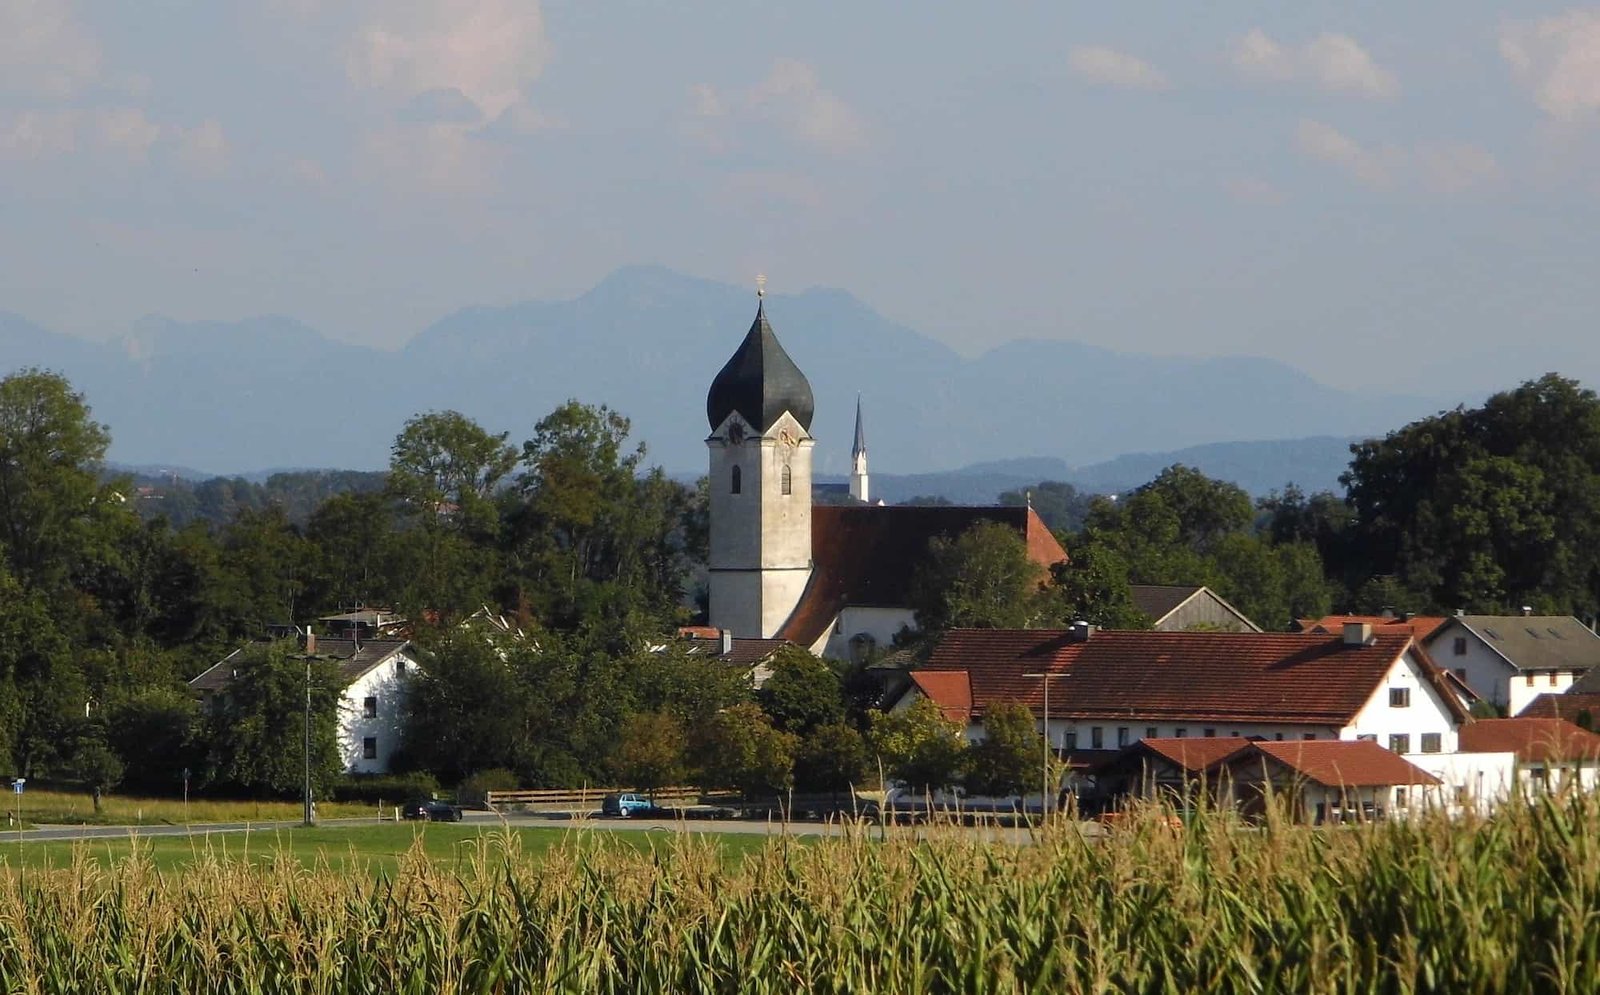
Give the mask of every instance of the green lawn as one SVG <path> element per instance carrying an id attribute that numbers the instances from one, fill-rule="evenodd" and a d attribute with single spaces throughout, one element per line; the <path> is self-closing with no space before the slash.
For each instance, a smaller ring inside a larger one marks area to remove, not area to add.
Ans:
<path id="1" fill-rule="evenodd" d="M 162 870 L 180 869 L 202 859 L 266 861 L 287 854 L 309 867 L 323 862 L 336 869 L 374 873 L 396 870 L 401 857 L 419 842 L 428 857 L 441 862 L 466 861 L 487 835 L 509 833 L 515 836 L 523 856 L 536 858 L 554 844 L 571 839 L 586 847 L 627 847 L 639 850 L 672 844 L 678 834 L 656 830 L 594 831 L 581 829 L 421 823 L 279 829 L 182 837 L 142 837 L 136 842 Z M 135 842 L 125 838 L 82 841 L 30 841 L 20 845 L 0 834 L 0 861 L 6 868 L 16 867 L 20 851 L 23 867 L 68 867 L 79 854 L 104 866 L 127 858 Z M 731 862 L 762 848 L 767 838 L 756 834 L 708 834 Z"/>

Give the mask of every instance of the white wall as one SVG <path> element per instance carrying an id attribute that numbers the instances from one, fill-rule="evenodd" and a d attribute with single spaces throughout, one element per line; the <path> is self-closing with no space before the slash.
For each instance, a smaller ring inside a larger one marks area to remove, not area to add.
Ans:
<path id="1" fill-rule="evenodd" d="M 403 652 L 394 655 L 346 687 L 339 703 L 339 748 L 346 771 L 352 773 L 388 773 L 393 755 L 402 741 L 405 699 L 409 689 L 409 676 L 416 667 L 415 661 Z M 377 756 L 371 759 L 363 758 L 363 741 L 367 736 L 376 738 Z M 371 718 L 364 717 L 364 699 L 369 696 L 377 697 L 377 715 Z M 396 660 L 405 662 L 406 673 L 397 672 Z"/>
<path id="2" fill-rule="evenodd" d="M 1516 759 L 1513 753 L 1464 753 L 1430 754 L 1413 753 L 1404 756 L 1410 763 L 1440 779 L 1443 785 L 1420 789 L 1423 806 L 1436 806 L 1453 815 L 1470 812 L 1479 815 L 1488 815 L 1509 797 L 1516 774 Z"/>
<path id="3" fill-rule="evenodd" d="M 850 659 L 852 638 L 863 634 L 871 637 L 880 649 L 889 648 L 903 627 L 915 628 L 915 613 L 907 608 L 873 607 L 847 607 L 842 610 L 825 638 L 821 655 L 840 660 Z"/>
<path id="4" fill-rule="evenodd" d="M 812 440 L 791 414 L 784 413 L 764 436 L 749 435 L 739 446 L 726 441 L 728 425 L 744 420 L 735 413 L 706 441 L 709 449 L 710 542 L 709 559 L 710 623 L 742 637 L 771 638 L 788 619 L 809 581 L 812 563 L 811 538 Z M 740 494 L 731 493 L 732 468 L 738 465 L 742 474 Z M 783 494 L 782 469 L 790 467 L 790 493 Z"/>
<path id="5" fill-rule="evenodd" d="M 1506 709 L 1506 714 L 1514 717 L 1535 698 L 1545 693 L 1562 693 L 1573 684 L 1578 674 L 1571 670 L 1519 670 L 1486 642 L 1461 623 L 1451 620 L 1434 634 L 1428 644 L 1428 652 L 1440 666 L 1448 670 L 1464 672 L 1463 680 L 1479 695 Z M 1458 640 L 1465 640 L 1464 653 L 1457 654 Z M 1513 617 L 1507 619 L 1507 625 L 1517 620 Z"/>
<path id="6" fill-rule="evenodd" d="M 1410 751 L 1421 752 L 1421 736 L 1426 733 L 1439 733 L 1441 740 L 1439 753 L 1454 753 L 1458 745 L 1455 720 L 1442 697 L 1424 677 L 1423 666 L 1409 651 L 1393 663 L 1373 694 L 1348 727 L 1340 731 L 1340 739 L 1354 740 L 1364 735 L 1375 736 L 1379 745 L 1389 749 L 1392 734 L 1410 735 Z M 1390 706 L 1390 689 L 1408 689 L 1410 702 L 1406 707 Z"/>

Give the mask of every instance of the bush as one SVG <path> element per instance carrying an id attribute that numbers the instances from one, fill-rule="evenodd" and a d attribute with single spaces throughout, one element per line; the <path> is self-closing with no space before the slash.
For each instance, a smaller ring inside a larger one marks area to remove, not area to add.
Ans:
<path id="1" fill-rule="evenodd" d="M 396 804 L 420 797 L 431 798 L 439 792 L 439 783 L 430 773 L 418 772 L 398 775 L 364 774 L 347 774 L 333 785 L 332 800 L 347 802 L 390 802 Z"/>
<path id="2" fill-rule="evenodd" d="M 463 806 L 477 808 L 486 807 L 486 794 L 490 791 L 515 790 L 521 786 L 520 781 L 516 774 L 503 768 L 490 768 L 473 774 L 462 781 L 456 788 L 457 803 Z"/>

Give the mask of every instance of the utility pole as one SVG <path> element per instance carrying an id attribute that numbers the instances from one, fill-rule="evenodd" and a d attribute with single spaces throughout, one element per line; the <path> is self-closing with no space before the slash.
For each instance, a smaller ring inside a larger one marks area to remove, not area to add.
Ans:
<path id="1" fill-rule="evenodd" d="M 1046 671 L 1042 672 L 1024 673 L 1023 678 L 1040 678 L 1043 695 L 1043 722 L 1041 780 L 1041 823 L 1049 813 L 1053 794 L 1050 789 L 1050 771 L 1051 749 L 1049 721 L 1049 693 L 1050 679 L 1069 676 L 1069 673 L 1053 673 Z"/>
<path id="2" fill-rule="evenodd" d="M 305 659 L 304 749 L 304 826 L 309 827 L 314 826 L 314 815 L 312 795 L 311 774 L 311 654 L 307 652 Z"/>

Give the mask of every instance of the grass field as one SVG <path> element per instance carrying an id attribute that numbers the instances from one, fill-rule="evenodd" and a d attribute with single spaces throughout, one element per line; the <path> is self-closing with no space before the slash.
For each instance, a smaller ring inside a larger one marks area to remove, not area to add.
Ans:
<path id="1" fill-rule="evenodd" d="M 102 797 L 101 812 L 95 812 L 91 796 L 82 793 L 30 790 L 21 795 L 21 817 L 26 825 L 172 825 L 195 823 L 277 821 L 300 819 L 304 812 L 300 801 L 246 801 L 195 799 L 186 804 L 182 799 L 136 797 L 107 794 Z M 377 816 L 377 806 L 365 804 L 317 802 L 318 816 L 324 818 Z M 18 796 L 12 795 L 4 806 L 7 825 L 17 811 Z"/>
<path id="2" fill-rule="evenodd" d="M 20 845 L 0 834 L 0 866 L 32 869 L 63 868 L 85 860 L 99 869 L 111 869 L 135 853 L 162 872 L 181 870 L 212 862 L 266 864 L 288 858 L 305 868 L 369 874 L 397 871 L 404 857 L 426 857 L 446 869 L 464 866 L 491 836 L 499 849 L 507 849 L 503 837 L 515 837 L 511 848 L 524 857 L 538 859 L 555 846 L 594 851 L 622 847 L 639 853 L 675 843 L 673 833 L 632 830 L 591 832 L 580 828 L 502 827 L 497 824 L 387 823 L 220 833 L 188 836 L 153 836 L 83 841 L 28 841 Z M 719 834 L 707 837 L 731 860 L 760 851 L 766 841 L 753 834 Z"/>

